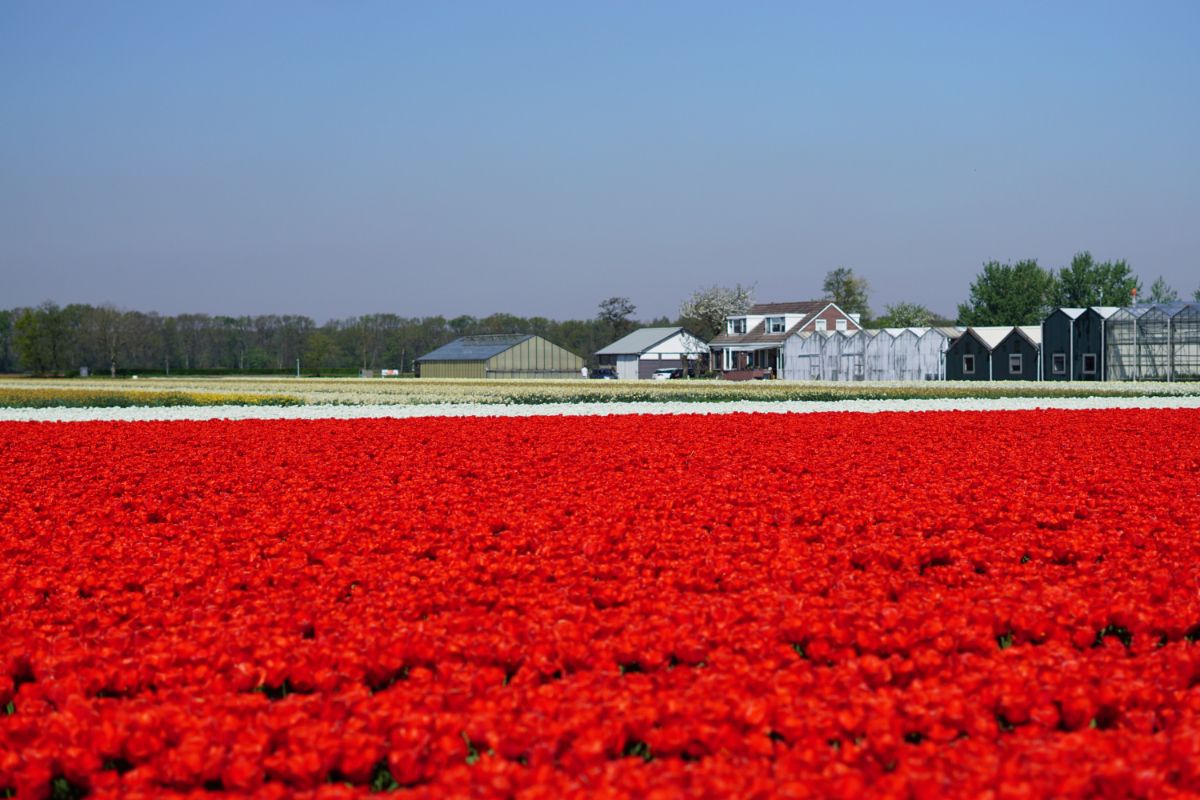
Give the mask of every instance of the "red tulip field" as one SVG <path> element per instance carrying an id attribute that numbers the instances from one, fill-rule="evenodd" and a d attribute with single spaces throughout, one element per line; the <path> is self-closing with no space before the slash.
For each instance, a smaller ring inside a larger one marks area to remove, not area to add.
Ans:
<path id="1" fill-rule="evenodd" d="M 390 791 L 412 797 L 1179 797 L 1200 794 L 1200 412 L 1193 410 L 1036 411 L 171 422 L 0 422 L 0 797 L 357 796 Z"/>

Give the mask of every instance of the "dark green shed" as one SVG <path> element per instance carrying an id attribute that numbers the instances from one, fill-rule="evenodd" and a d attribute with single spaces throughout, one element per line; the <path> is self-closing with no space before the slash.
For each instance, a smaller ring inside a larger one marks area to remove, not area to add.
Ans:
<path id="1" fill-rule="evenodd" d="M 1040 326 L 987 326 L 969 328 L 949 346 L 946 358 L 946 380 L 1035 380 L 1039 379 L 1041 331 Z"/>
<path id="2" fill-rule="evenodd" d="M 1060 308 L 1052 312 L 1042 324 L 1042 379 L 1057 381 L 1086 381 L 1103 380 L 1105 376 L 1105 321 L 1118 309 L 1108 307 Z"/>

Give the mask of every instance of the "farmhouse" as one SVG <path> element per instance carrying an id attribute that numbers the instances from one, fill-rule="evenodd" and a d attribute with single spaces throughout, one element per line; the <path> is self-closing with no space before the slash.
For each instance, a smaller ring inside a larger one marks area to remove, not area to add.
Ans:
<path id="1" fill-rule="evenodd" d="M 1114 307 L 1092 307 L 1088 308 L 1057 308 L 1042 323 L 1043 354 L 1042 375 L 1044 380 L 1057 381 L 1103 380 L 1105 375 L 1105 323 L 1118 309 Z"/>
<path id="2" fill-rule="evenodd" d="M 969 328 L 951 343 L 947 351 L 945 373 L 947 380 L 1036 380 L 1040 379 L 1041 326 L 985 326 Z"/>
<path id="3" fill-rule="evenodd" d="M 725 331 L 709 343 L 714 366 L 728 379 L 742 379 L 783 374 L 783 346 L 788 337 L 804 332 L 841 332 L 862 331 L 857 315 L 847 314 L 832 302 L 820 300 L 783 303 L 754 304 L 745 314 L 727 316 L 725 320 Z"/>
<path id="4" fill-rule="evenodd" d="M 708 346 L 682 327 L 650 327 L 637 330 L 601 349 L 595 353 L 598 365 L 614 367 L 618 380 L 650 379 L 657 370 L 670 367 L 682 369 L 684 364 L 695 371 L 701 359 L 709 350 Z"/>
<path id="5" fill-rule="evenodd" d="M 580 378 L 584 362 L 582 358 L 538 336 L 530 334 L 507 334 L 503 335 L 481 335 L 461 337 L 417 359 L 420 377 L 443 378 Z"/>

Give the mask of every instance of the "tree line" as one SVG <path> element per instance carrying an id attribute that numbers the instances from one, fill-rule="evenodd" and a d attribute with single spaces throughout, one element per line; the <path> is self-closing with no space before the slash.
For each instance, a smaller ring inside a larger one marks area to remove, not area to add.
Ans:
<path id="1" fill-rule="evenodd" d="M 85 366 L 93 373 L 114 375 L 130 371 L 178 374 L 243 372 L 325 374 L 384 369 L 413 370 L 415 359 L 463 335 L 527 333 L 538 335 L 589 359 L 595 351 L 641 326 L 681 325 L 706 342 L 722 332 L 724 317 L 745 312 L 753 302 L 754 287 L 700 287 L 681 304 L 677 318 L 636 319 L 636 306 L 626 297 L 611 297 L 599 302 L 597 314 L 590 319 L 561 321 L 499 313 L 479 318 L 470 315 L 413 317 L 384 313 L 329 320 L 320 326 L 310 317 L 299 315 L 226 316 L 202 314 L 163 315 L 101 305 L 44 303 L 38 306 L 0 311 L 0 373 L 70 374 Z M 946 325 L 1037 325 L 1053 307 L 1128 306 L 1133 298 L 1167 303 L 1180 297 L 1160 276 L 1143 298 L 1140 280 L 1124 260 L 1098 262 L 1085 250 L 1062 269 L 1043 269 L 1034 258 L 1011 263 L 987 262 L 971 284 L 968 300 L 958 306 L 956 318 L 947 318 L 914 301 L 886 305 L 883 314 L 875 317 L 869 305 L 869 282 L 844 266 L 826 274 L 821 295 L 871 327 Z M 1200 287 L 1192 296 L 1200 301 Z"/>
<path id="2" fill-rule="evenodd" d="M 443 316 L 407 317 L 383 312 L 318 323 L 304 315 L 225 316 L 202 314 L 167 315 L 84 304 L 61 306 L 49 301 L 35 307 L 0 310 L 0 373 L 73 374 L 82 366 L 94 373 L 115 375 L 132 371 L 171 374 L 225 373 L 229 372 L 326 374 L 385 369 L 412 370 L 415 359 L 463 335 L 533 333 L 581 354 L 590 354 L 642 324 L 670 325 L 666 318 L 637 322 L 632 319 L 635 308 L 621 297 L 602 302 L 600 311 L 594 319 L 561 321 L 499 313 L 480 318 L 464 315 L 447 319 Z"/>

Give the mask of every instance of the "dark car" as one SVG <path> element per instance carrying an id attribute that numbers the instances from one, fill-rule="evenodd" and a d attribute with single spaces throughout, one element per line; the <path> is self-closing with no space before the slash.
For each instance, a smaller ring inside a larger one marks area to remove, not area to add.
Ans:
<path id="1" fill-rule="evenodd" d="M 595 379 L 616 380 L 617 376 L 615 369 L 608 367 L 602 367 L 592 370 L 589 374 L 590 378 Z"/>

